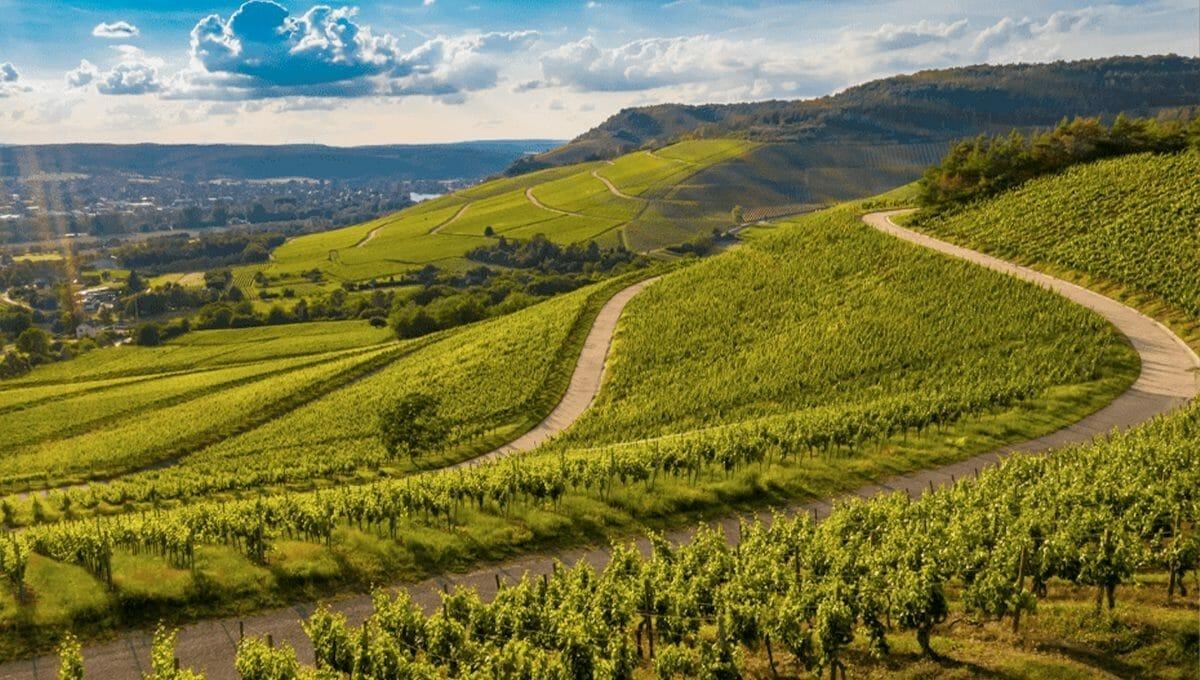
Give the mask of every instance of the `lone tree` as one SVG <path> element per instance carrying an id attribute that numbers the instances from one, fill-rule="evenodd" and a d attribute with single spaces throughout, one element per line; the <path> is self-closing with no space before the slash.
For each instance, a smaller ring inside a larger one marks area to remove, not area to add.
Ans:
<path id="1" fill-rule="evenodd" d="M 448 427 L 438 414 L 438 400 L 433 396 L 422 393 L 411 393 L 384 407 L 379 412 L 379 432 L 381 441 L 389 455 L 394 458 L 405 454 L 411 459 L 415 459 L 418 453 L 436 445 L 447 435 Z"/>

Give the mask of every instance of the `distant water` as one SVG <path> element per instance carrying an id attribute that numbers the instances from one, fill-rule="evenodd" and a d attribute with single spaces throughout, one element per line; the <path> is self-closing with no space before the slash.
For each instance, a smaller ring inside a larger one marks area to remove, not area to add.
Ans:
<path id="1" fill-rule="evenodd" d="M 417 203 L 438 198 L 445 194 L 429 194 L 410 192 L 410 200 Z"/>

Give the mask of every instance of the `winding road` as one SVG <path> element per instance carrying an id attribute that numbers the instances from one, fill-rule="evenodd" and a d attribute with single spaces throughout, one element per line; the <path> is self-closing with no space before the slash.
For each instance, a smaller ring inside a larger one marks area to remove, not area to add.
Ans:
<path id="1" fill-rule="evenodd" d="M 1009 446 L 951 465 L 889 478 L 857 489 L 845 495 L 865 497 L 897 491 L 916 496 L 991 465 L 1014 453 L 1040 453 L 1068 444 L 1084 442 L 1118 428 L 1125 429 L 1183 405 L 1197 394 L 1200 359 L 1186 344 L 1158 322 L 1122 304 L 1094 292 L 1041 273 L 935 239 L 893 224 L 893 212 L 870 214 L 863 219 L 873 227 L 897 238 L 1041 285 L 1101 314 L 1125 334 L 1141 356 L 1142 370 L 1133 386 L 1103 409 L 1074 424 L 1046 436 Z M 236 680 L 233 659 L 240 630 L 249 635 L 272 635 L 275 641 L 292 643 L 305 663 L 312 661 L 312 652 L 299 622 L 314 610 L 310 603 L 237 618 L 214 619 L 187 625 L 179 633 L 177 652 L 183 665 L 203 673 L 212 680 Z M 621 311 L 631 298 L 651 283 L 652 279 L 622 290 L 601 310 L 586 341 L 565 398 L 544 422 L 522 438 L 480 458 L 486 459 L 529 448 L 572 423 L 587 407 L 598 392 L 603 379 L 604 365 Z M 462 574 L 448 574 L 405 586 L 415 600 L 430 611 L 439 606 L 441 590 L 459 585 L 478 589 L 486 598 L 495 594 L 500 581 L 551 572 L 558 561 L 569 564 L 582 560 L 601 568 L 610 558 L 607 547 L 585 547 L 544 555 L 536 555 Z M 137 678 L 148 669 L 150 635 L 147 630 L 124 633 L 113 641 L 91 645 L 84 650 L 88 677 Z M 0 665 L 0 678 L 17 680 L 54 679 L 58 660 L 52 655 Z M 355 625 L 371 612 L 371 598 L 366 595 L 356 595 L 331 603 Z M 785 514 L 811 513 L 819 517 L 827 514 L 836 498 L 804 502 L 783 509 Z M 736 541 L 741 515 L 713 522 Z M 691 539 L 695 528 L 673 531 L 667 538 L 677 543 Z M 769 522 L 771 511 L 763 510 L 755 516 Z M 649 542 L 643 537 L 635 542 L 646 552 Z"/>

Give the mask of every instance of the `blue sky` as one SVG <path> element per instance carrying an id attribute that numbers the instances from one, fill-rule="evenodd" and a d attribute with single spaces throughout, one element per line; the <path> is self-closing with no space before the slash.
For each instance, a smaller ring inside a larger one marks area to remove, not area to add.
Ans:
<path id="1" fill-rule="evenodd" d="M 342 145 L 467 139 L 575 136 L 622 107 L 665 102 L 718 102 L 819 96 L 879 76 L 945 66 L 1173 52 L 1195 56 L 1200 49 L 1200 9 L 1195 0 L 1101 3 L 1015 1 L 904 2 L 883 0 L 760 2 L 745 0 L 595 0 L 503 2 L 440 0 L 332 3 L 290 0 L 131 2 L 127 0 L 0 1 L 0 143 L 27 143 L 56 141 L 319 142 Z"/>

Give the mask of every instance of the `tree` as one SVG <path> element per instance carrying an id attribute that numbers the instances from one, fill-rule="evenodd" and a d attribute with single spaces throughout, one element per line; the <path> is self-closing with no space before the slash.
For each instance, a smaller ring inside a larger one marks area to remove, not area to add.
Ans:
<path id="1" fill-rule="evenodd" d="M 447 425 L 438 414 L 439 401 L 434 397 L 423 393 L 411 393 L 382 408 L 379 414 L 379 433 L 381 442 L 390 456 L 395 457 L 406 455 L 413 459 L 421 452 L 438 444 L 447 434 Z"/>
<path id="2" fill-rule="evenodd" d="M 30 327 L 23 330 L 16 340 L 17 349 L 31 356 L 44 356 L 48 354 L 50 342 L 50 336 L 44 331 L 35 327 Z"/>
<path id="3" fill-rule="evenodd" d="M 147 285 L 141 276 L 135 271 L 131 270 L 126 283 L 126 288 L 129 293 L 137 293 L 146 289 Z"/>
<path id="4" fill-rule="evenodd" d="M 484 230 L 484 236 L 491 237 L 495 235 L 495 230 L 491 225 L 487 225 Z"/>
<path id="5" fill-rule="evenodd" d="M 740 205 L 735 205 L 731 211 L 731 218 L 734 224 L 737 225 L 743 224 L 745 220 L 744 215 L 744 208 Z"/>
<path id="6" fill-rule="evenodd" d="M 146 323 L 137 327 L 135 337 L 137 344 L 141 346 L 155 346 L 161 343 L 161 333 L 158 325 L 154 323 Z"/>

